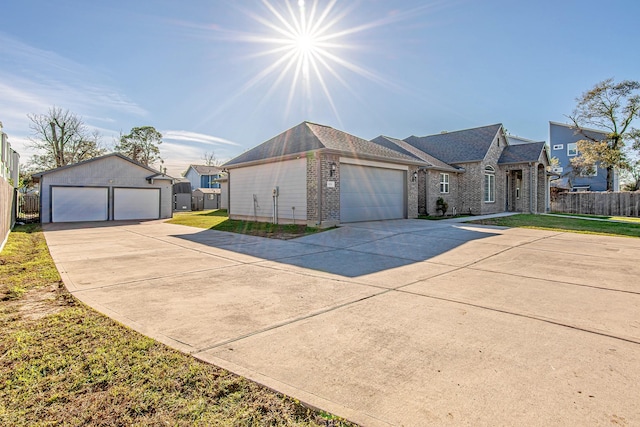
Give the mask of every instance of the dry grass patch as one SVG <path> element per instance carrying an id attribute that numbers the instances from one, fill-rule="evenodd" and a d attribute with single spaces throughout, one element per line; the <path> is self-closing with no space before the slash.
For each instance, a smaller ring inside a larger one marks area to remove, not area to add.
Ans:
<path id="1" fill-rule="evenodd" d="M 22 426 L 43 425 L 160 425 L 183 426 L 201 425 L 240 426 L 323 426 L 351 425 L 338 418 L 312 410 L 285 396 L 278 394 L 245 379 L 171 349 L 124 326 L 80 303 L 64 289 L 47 250 L 43 235 L 37 227 L 22 227 L 11 233 L 6 247 L 0 255 L 0 281 L 4 297 L 0 304 L 0 425 Z"/>

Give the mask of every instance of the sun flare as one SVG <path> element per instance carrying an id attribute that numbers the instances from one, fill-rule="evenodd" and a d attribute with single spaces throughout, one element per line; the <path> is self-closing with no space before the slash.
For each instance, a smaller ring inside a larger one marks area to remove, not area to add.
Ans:
<path id="1" fill-rule="evenodd" d="M 396 21 L 399 17 L 386 17 L 376 21 L 350 26 L 346 24 L 347 17 L 354 7 L 352 2 L 342 2 L 343 6 L 337 6 L 338 0 L 315 0 L 311 1 L 299 0 L 262 0 L 263 8 L 261 12 L 255 9 L 245 13 L 262 26 L 262 30 L 254 33 L 245 33 L 240 40 L 265 46 L 251 57 L 268 57 L 274 59 L 243 85 L 242 93 L 257 85 L 269 81 L 269 88 L 263 97 L 263 103 L 283 85 L 288 85 L 288 94 L 285 115 L 289 114 L 294 101 L 304 100 L 308 109 L 312 105 L 313 93 L 323 97 L 329 105 L 339 122 L 340 118 L 331 91 L 335 82 L 341 85 L 355 97 L 359 98 L 346 79 L 345 73 L 353 73 L 382 85 L 393 86 L 370 70 L 355 64 L 344 55 L 345 50 L 356 51 L 356 47 L 348 42 L 348 37 Z"/>

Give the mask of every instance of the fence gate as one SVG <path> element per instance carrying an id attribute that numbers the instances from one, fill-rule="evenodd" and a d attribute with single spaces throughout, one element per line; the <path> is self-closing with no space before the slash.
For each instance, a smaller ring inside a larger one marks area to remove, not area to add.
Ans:
<path id="1" fill-rule="evenodd" d="M 40 222 L 40 195 L 35 193 L 24 194 L 17 192 L 17 213 L 16 220 L 19 222 L 27 223 Z"/>

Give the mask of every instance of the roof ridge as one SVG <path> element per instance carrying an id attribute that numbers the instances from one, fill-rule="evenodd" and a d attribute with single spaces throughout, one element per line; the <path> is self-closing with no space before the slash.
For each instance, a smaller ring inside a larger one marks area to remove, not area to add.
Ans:
<path id="1" fill-rule="evenodd" d="M 476 130 L 494 127 L 495 126 L 500 126 L 504 127 L 502 123 L 496 123 L 494 124 L 488 125 L 469 128 L 456 130 L 454 131 L 443 131 L 439 133 L 426 135 L 421 137 L 416 137 L 418 136 L 412 135 L 411 137 L 424 138 L 432 136 L 445 135 L 453 134 L 462 132 L 466 132 Z M 410 138 L 410 137 L 407 137 L 407 139 Z"/>

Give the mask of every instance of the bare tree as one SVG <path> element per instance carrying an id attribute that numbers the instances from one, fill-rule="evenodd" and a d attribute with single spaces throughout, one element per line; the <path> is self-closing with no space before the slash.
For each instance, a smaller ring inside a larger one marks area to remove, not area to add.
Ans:
<path id="1" fill-rule="evenodd" d="M 585 171 L 593 171 L 597 165 L 606 169 L 607 175 L 607 190 L 613 190 L 614 177 L 613 173 L 615 169 L 625 169 L 629 167 L 624 143 L 632 139 L 638 144 L 640 140 L 638 136 L 640 132 L 632 127 L 632 123 L 640 117 L 640 82 L 626 80 L 616 84 L 611 78 L 599 83 L 576 99 L 577 105 L 570 118 L 578 130 L 586 138 L 577 142 L 579 155 L 571 161 L 575 169 Z M 608 131 L 608 135 L 602 139 L 595 138 L 593 133 L 588 133 L 587 126 Z"/>
<path id="2" fill-rule="evenodd" d="M 115 150 L 121 153 L 135 161 L 147 166 L 151 165 L 160 160 L 161 160 L 159 146 L 162 142 L 162 134 L 151 126 L 144 126 L 132 128 L 130 133 L 126 135 L 121 135 L 119 143 L 115 146 Z"/>
<path id="3" fill-rule="evenodd" d="M 204 165 L 209 166 L 220 166 L 223 162 L 217 158 L 214 151 L 210 152 L 205 152 L 203 155 L 202 160 L 204 161 Z"/>
<path id="4" fill-rule="evenodd" d="M 75 163 L 102 155 L 106 151 L 101 146 L 101 137 L 98 131 L 89 131 L 82 119 L 69 111 L 55 106 L 50 108 L 47 114 L 27 114 L 31 121 L 30 128 L 33 132 L 30 138 L 30 146 L 40 152 L 34 155 L 31 162 L 37 169 L 50 169 Z"/>

